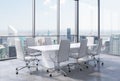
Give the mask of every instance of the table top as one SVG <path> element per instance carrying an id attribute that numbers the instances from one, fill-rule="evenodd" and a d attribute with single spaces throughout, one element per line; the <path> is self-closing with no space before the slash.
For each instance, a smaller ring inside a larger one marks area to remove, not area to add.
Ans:
<path id="1" fill-rule="evenodd" d="M 31 46 L 27 48 L 43 51 L 52 51 L 59 50 L 59 44 L 55 44 L 57 45 L 49 45 L 37 46 Z M 71 50 L 73 48 L 79 48 L 80 47 L 80 43 L 71 43 L 70 46 Z M 98 44 L 89 44 L 86 46 L 91 47 L 96 46 Z"/>
<path id="2" fill-rule="evenodd" d="M 57 45 L 50 45 L 36 46 L 31 46 L 27 48 L 29 48 L 41 51 L 43 52 L 42 57 L 42 63 L 44 67 L 49 68 L 53 68 L 54 67 L 54 63 L 51 61 L 50 56 L 54 55 L 53 56 L 54 58 L 55 52 L 56 51 L 60 50 L 59 49 L 59 44 L 55 44 Z M 70 46 L 70 52 L 72 53 L 76 53 L 76 52 L 79 48 L 80 47 L 80 43 L 71 43 Z M 91 46 L 95 46 L 98 44 L 89 44 L 86 46 L 93 47 Z M 70 61 L 68 61 L 71 63 L 74 63 Z M 52 55 L 49 55 L 50 54 Z"/>

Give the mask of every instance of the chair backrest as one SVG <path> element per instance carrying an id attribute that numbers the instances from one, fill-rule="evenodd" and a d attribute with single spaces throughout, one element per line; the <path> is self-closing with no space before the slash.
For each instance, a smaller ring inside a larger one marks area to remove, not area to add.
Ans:
<path id="1" fill-rule="evenodd" d="M 33 53 L 37 51 L 35 50 L 27 48 L 30 46 L 35 46 L 36 45 L 35 40 L 34 38 L 26 38 L 25 43 L 25 48 L 26 54 Z"/>
<path id="2" fill-rule="evenodd" d="M 58 53 L 57 57 L 57 61 L 58 63 L 63 62 L 69 60 L 69 56 L 70 48 L 70 44 L 69 40 L 61 40 Z"/>
<path id="3" fill-rule="evenodd" d="M 26 38 L 26 46 L 35 46 L 35 39 L 33 38 Z"/>
<path id="4" fill-rule="evenodd" d="M 82 39 L 80 43 L 79 53 L 78 51 L 79 54 L 78 55 L 79 58 L 85 57 L 83 56 L 87 56 L 87 41 L 89 40 L 85 39 Z"/>
<path id="5" fill-rule="evenodd" d="M 102 39 L 99 39 L 98 41 L 98 45 L 96 49 L 96 53 L 99 54 L 101 51 L 102 43 Z"/>
<path id="6" fill-rule="evenodd" d="M 15 44 L 17 55 L 17 59 L 24 60 L 25 58 L 24 51 L 23 53 L 22 43 L 20 39 L 18 38 L 19 39 L 15 39 Z"/>
<path id="7" fill-rule="evenodd" d="M 41 45 L 43 45 L 43 39 L 41 38 L 38 39 L 38 43 L 39 47 Z"/>
<path id="8" fill-rule="evenodd" d="M 45 37 L 45 38 L 44 42 L 45 40 L 44 44 L 47 45 L 52 45 L 52 41 L 50 37 Z"/>
<path id="9" fill-rule="evenodd" d="M 86 37 L 88 41 L 87 44 L 94 44 L 94 37 Z"/>

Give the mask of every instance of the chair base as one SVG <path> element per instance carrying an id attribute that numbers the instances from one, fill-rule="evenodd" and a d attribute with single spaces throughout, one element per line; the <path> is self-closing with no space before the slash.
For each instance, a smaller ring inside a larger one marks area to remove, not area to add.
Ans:
<path id="1" fill-rule="evenodd" d="M 47 69 L 47 73 L 49 73 L 49 77 L 52 77 L 54 75 L 52 74 L 56 72 L 62 74 L 66 77 L 67 75 L 68 74 L 61 69 L 54 69 L 50 68 L 52 69 Z"/>
<path id="2" fill-rule="evenodd" d="M 69 72 L 71 72 L 71 67 L 74 66 L 75 68 L 79 68 L 80 71 L 83 71 L 83 69 L 88 69 L 89 68 L 87 64 L 87 62 L 85 62 L 82 64 L 78 62 L 76 63 L 69 63 L 68 66 Z"/>
<path id="3" fill-rule="evenodd" d="M 96 58 L 95 56 L 91 56 L 92 59 L 87 61 L 89 62 L 88 63 L 91 61 L 95 62 L 94 63 L 95 68 L 100 62 L 103 67 L 104 63 L 104 62 L 99 59 L 101 58 Z"/>
<path id="4" fill-rule="evenodd" d="M 25 68 L 28 68 L 31 75 L 32 73 L 33 72 L 29 69 L 32 67 L 35 67 L 37 72 L 38 70 L 38 63 L 33 65 L 28 65 L 31 64 L 26 62 L 26 65 L 21 67 L 16 68 L 16 74 L 19 74 L 19 71 Z"/>

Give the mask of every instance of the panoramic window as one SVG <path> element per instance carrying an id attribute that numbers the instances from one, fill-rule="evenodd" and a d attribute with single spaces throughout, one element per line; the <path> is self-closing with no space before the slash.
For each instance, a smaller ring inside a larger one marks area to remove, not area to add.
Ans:
<path id="1" fill-rule="evenodd" d="M 80 1 L 79 2 L 79 16 L 80 14 L 79 18 L 80 22 L 79 20 L 80 31 L 80 35 L 92 35 L 90 36 L 94 35 L 97 35 L 98 19 L 98 15 L 97 11 L 98 13 L 97 9 L 98 11 L 97 6 L 97 0 L 82 0 Z"/>
<path id="2" fill-rule="evenodd" d="M 0 3 L 0 36 L 31 36 L 32 34 L 32 0 L 1 0 Z"/>
<path id="3" fill-rule="evenodd" d="M 120 1 L 118 0 L 101 0 L 101 38 L 103 38 L 103 43 L 105 47 L 106 51 L 105 52 L 110 54 L 119 55 L 120 55 L 120 50 L 119 52 L 120 48 L 120 35 L 119 31 L 120 33 L 120 29 L 119 25 L 120 26 L 119 22 L 120 18 L 120 4 L 119 6 Z"/>
<path id="4" fill-rule="evenodd" d="M 75 27 L 75 1 L 73 0 L 60 0 L 60 31 L 61 39 L 70 39 L 68 40 L 74 41 Z"/>
<path id="5" fill-rule="evenodd" d="M 57 27 L 57 0 L 36 0 L 36 34 L 37 36 L 46 35 L 56 35 Z"/>
<path id="6" fill-rule="evenodd" d="M 80 39 L 87 38 L 88 39 L 88 43 L 95 43 L 96 38 L 97 40 L 98 32 L 98 7 L 97 0 L 80 0 L 79 3 L 79 27 Z"/>

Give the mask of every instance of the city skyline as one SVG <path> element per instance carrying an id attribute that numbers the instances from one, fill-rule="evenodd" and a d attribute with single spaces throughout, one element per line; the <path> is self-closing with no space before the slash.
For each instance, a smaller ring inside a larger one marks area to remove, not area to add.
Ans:
<path id="1" fill-rule="evenodd" d="M 0 23 L 0 31 L 4 33 L 3 31 L 5 31 L 7 32 L 8 25 L 12 25 L 14 27 L 19 31 L 17 32 L 26 31 L 31 31 L 32 34 L 32 0 L 2 0 L 0 4 Z M 50 31 L 57 30 L 57 0 L 36 0 L 36 32 L 43 31 Z M 89 34 L 91 31 L 96 32 L 97 30 L 97 0 L 81 0 L 80 3 L 80 19 L 79 23 L 80 27 L 80 32 L 83 31 L 90 31 Z M 112 0 L 109 0 L 109 4 L 106 6 L 103 5 L 105 4 L 101 4 L 101 31 L 115 31 L 120 30 L 119 27 L 120 27 L 119 20 L 119 11 L 114 10 L 110 7 L 109 7 L 112 2 Z M 66 27 L 70 27 L 72 31 L 70 32 L 74 34 L 75 32 L 75 1 L 73 0 L 60 0 L 61 2 L 61 16 L 60 31 L 64 31 L 68 28 Z M 113 8 L 116 9 L 116 7 L 114 4 Z M 5 2 L 8 1 L 7 3 Z M 101 3 L 103 2 L 102 0 Z M 106 1 L 105 2 L 106 4 Z"/>

